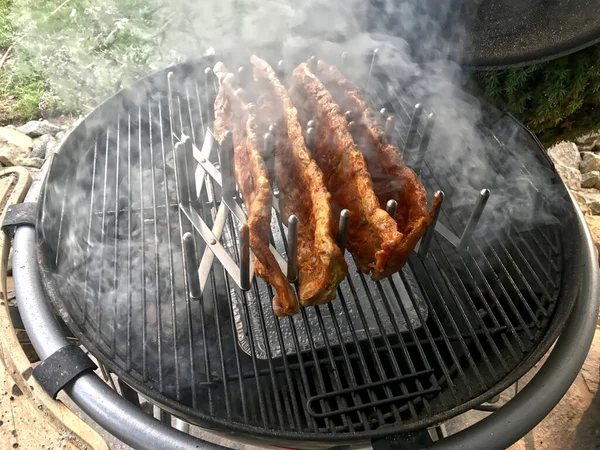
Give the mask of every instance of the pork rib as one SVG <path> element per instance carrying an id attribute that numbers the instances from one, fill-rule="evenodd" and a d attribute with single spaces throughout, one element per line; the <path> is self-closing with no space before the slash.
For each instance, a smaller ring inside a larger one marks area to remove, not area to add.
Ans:
<path id="1" fill-rule="evenodd" d="M 277 117 L 276 128 L 275 177 L 279 189 L 282 214 L 286 218 L 293 214 L 299 218 L 298 239 L 298 267 L 299 271 L 298 286 L 299 298 L 303 307 L 327 303 L 335 298 L 337 285 L 343 280 L 348 268 L 342 253 L 335 242 L 333 234 L 331 196 L 325 185 L 322 171 L 311 157 L 306 147 L 296 108 L 293 105 L 286 89 L 281 83 L 272 67 L 265 61 L 253 55 L 251 61 L 254 68 L 254 75 L 260 93 L 257 100 L 260 110 L 265 112 L 265 117 Z"/>
<path id="2" fill-rule="evenodd" d="M 373 180 L 375 193 L 379 200 L 380 206 L 384 208 L 389 200 L 394 200 L 399 204 L 394 218 L 404 238 L 390 259 L 384 271 L 372 274 L 374 279 L 379 279 L 400 270 L 433 219 L 433 210 L 437 207 L 438 199 L 429 213 L 427 211 L 427 195 L 425 189 L 418 179 L 414 171 L 404 164 L 399 149 L 389 143 L 377 113 L 369 107 L 359 87 L 346 78 L 337 68 L 319 60 L 317 64 L 317 75 L 344 111 L 350 111 L 351 119 L 354 123 L 353 132 L 354 139 L 365 158 L 369 172 Z"/>
<path id="3" fill-rule="evenodd" d="M 272 204 L 272 193 L 269 183 L 267 169 L 258 149 L 258 140 L 256 130 L 256 106 L 244 98 L 246 94 L 222 63 L 218 63 L 213 70 L 219 79 L 220 87 L 215 102 L 215 112 L 214 133 L 218 141 L 222 140 L 225 131 L 229 130 L 233 133 L 235 174 L 247 211 L 247 224 L 249 228 L 250 246 L 255 258 L 255 272 L 276 289 L 277 295 L 272 301 L 274 312 L 279 316 L 295 314 L 299 309 L 294 292 L 269 248 L 270 227 Z"/>
<path id="4" fill-rule="evenodd" d="M 306 63 L 302 63 L 293 72 L 293 79 L 289 94 L 298 110 L 301 123 L 305 124 L 310 119 L 316 120 L 317 126 L 313 156 L 324 174 L 327 186 L 332 196 L 334 219 L 337 223 L 340 209 L 346 208 L 350 211 L 347 244 L 349 250 L 353 255 L 360 270 L 367 274 L 372 270 L 376 273 L 382 273 L 388 268 L 388 262 L 402 242 L 403 236 L 393 218 L 380 207 L 379 200 L 374 192 L 372 180 L 362 153 L 358 150 L 348 129 L 345 118 L 325 87 Z"/>

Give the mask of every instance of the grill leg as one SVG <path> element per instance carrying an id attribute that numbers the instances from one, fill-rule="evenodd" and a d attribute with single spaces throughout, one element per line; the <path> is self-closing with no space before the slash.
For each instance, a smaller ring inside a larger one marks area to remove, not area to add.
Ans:
<path id="1" fill-rule="evenodd" d="M 120 379 L 118 379 L 118 383 L 121 394 L 124 398 L 131 402 L 134 406 L 140 407 L 139 397 L 136 391 L 129 386 L 129 385 L 125 383 Z"/>
<path id="2" fill-rule="evenodd" d="M 189 434 L 190 426 L 190 424 L 178 418 L 174 418 L 174 428 L 185 433 Z"/>
<path id="3" fill-rule="evenodd" d="M 158 406 L 154 405 L 153 408 L 153 414 L 154 418 L 169 426 L 171 426 L 171 414 L 170 414 L 163 410 L 158 407 Z"/>

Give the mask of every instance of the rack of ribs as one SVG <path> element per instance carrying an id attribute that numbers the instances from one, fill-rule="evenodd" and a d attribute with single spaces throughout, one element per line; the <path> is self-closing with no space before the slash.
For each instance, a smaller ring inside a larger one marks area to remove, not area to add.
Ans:
<path id="1" fill-rule="evenodd" d="M 217 140 L 221 143 L 226 131 L 231 131 L 233 137 L 234 151 L 235 177 L 246 206 L 250 247 L 255 258 L 255 273 L 275 288 L 277 295 L 272 301 L 274 312 L 279 316 L 295 314 L 298 310 L 298 304 L 294 291 L 269 248 L 270 228 L 272 205 L 272 195 L 267 168 L 259 150 L 259 140 L 257 134 L 257 120 L 256 105 L 248 100 L 248 95 L 239 85 L 233 74 L 229 73 L 223 63 L 215 65 L 214 71 L 219 80 L 220 87 L 215 102 L 215 112 L 214 133 Z"/>
<path id="2" fill-rule="evenodd" d="M 388 262 L 384 271 L 374 273 L 373 279 L 379 279 L 397 271 L 405 264 L 409 256 L 433 219 L 433 212 L 440 200 L 437 197 L 429 213 L 427 211 L 427 195 L 424 187 L 419 181 L 415 172 L 404 164 L 399 149 L 389 143 L 378 114 L 369 107 L 359 87 L 344 76 L 337 68 L 319 60 L 316 65 L 316 74 L 331 94 L 335 102 L 345 111 L 350 111 L 351 128 L 354 139 L 365 159 L 380 205 L 384 208 L 389 200 L 395 200 L 398 206 L 394 218 L 400 231 L 404 237 Z"/>
<path id="3" fill-rule="evenodd" d="M 379 277 L 394 269 L 398 251 L 403 248 L 404 236 L 399 230 L 396 221 L 380 206 L 380 202 L 375 193 L 373 182 L 363 155 L 357 147 L 349 130 L 345 117 L 327 89 L 305 62 L 294 68 L 290 96 L 296 107 L 302 124 L 306 124 L 309 120 L 316 120 L 316 132 L 313 156 L 323 173 L 332 198 L 333 218 L 337 220 L 339 211 L 344 208 L 349 210 L 349 221 L 347 239 L 347 247 L 353 255 L 359 269 L 365 273 L 373 272 L 373 277 Z"/>
<path id="4" fill-rule="evenodd" d="M 286 218 L 293 214 L 299 219 L 298 236 L 298 289 L 299 299 L 302 306 L 310 306 L 327 303 L 335 298 L 336 288 L 346 275 L 348 267 L 341 251 L 336 244 L 333 233 L 334 229 L 330 194 L 326 187 L 322 171 L 311 157 L 305 143 L 297 112 L 286 90 L 269 64 L 256 56 L 251 56 L 257 91 L 257 105 L 262 117 L 275 120 L 276 149 L 273 175 L 279 189 L 279 197 L 282 217 Z"/>

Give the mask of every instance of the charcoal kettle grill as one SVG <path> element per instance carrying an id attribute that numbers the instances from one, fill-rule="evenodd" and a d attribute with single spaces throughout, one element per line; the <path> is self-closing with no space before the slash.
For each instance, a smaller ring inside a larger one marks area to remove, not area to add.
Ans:
<path id="1" fill-rule="evenodd" d="M 387 121 L 387 131 L 429 192 L 444 196 L 438 216 L 402 271 L 378 283 L 358 272 L 348 252 L 349 275 L 339 287 L 337 298 L 328 305 L 303 309 L 294 317 L 276 318 L 271 309 L 272 289 L 253 275 L 243 255 L 244 237 L 237 231 L 244 220 L 243 204 L 228 200 L 225 154 L 212 137 L 213 103 L 218 84 L 210 68 L 219 60 L 234 68 L 248 60 L 237 54 L 214 55 L 174 66 L 149 76 L 104 102 L 73 130 L 36 181 L 26 200 L 36 219 L 15 221 L 13 272 L 20 312 L 34 347 L 44 362 L 71 351 L 58 321 L 62 319 L 102 368 L 118 377 L 120 395 L 88 369 L 59 386 L 98 424 L 135 448 L 215 448 L 172 427 L 170 415 L 228 438 L 233 448 L 247 442 L 296 448 L 348 448 L 371 445 L 377 448 L 507 448 L 543 419 L 566 392 L 582 365 L 594 333 L 598 309 L 597 254 L 583 217 L 538 141 L 515 119 L 482 102 L 482 114 L 473 128 L 481 148 L 467 148 L 456 158 L 448 158 L 442 145 L 447 137 L 432 108 L 402 90 L 374 53 L 368 56 L 368 72 L 355 74 L 370 103 Z M 508 403 L 479 423 L 434 443 L 422 443 L 425 430 L 484 403 L 517 381 L 557 342 L 537 376 Z M 275 206 L 271 245 L 286 266 L 293 252 L 293 230 Z M 159 422 L 139 409 L 139 395 L 150 400 L 159 410 Z M 297 60 L 270 61 L 284 79 Z M 352 73 L 352 55 L 338 59 L 345 70 Z"/>

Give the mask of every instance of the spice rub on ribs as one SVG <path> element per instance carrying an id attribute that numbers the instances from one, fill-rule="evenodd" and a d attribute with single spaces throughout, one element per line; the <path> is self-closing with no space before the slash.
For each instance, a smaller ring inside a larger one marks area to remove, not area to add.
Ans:
<path id="1" fill-rule="evenodd" d="M 219 80 L 220 87 L 215 102 L 215 112 L 214 133 L 217 140 L 222 141 L 225 131 L 230 130 L 233 136 L 235 171 L 235 176 L 246 206 L 250 240 L 250 247 L 254 255 L 256 274 L 275 288 L 277 295 L 272 301 L 274 312 L 279 316 L 295 314 L 298 310 L 298 304 L 292 287 L 283 273 L 269 247 L 270 228 L 272 205 L 272 193 L 269 183 L 268 172 L 259 150 L 259 140 L 257 134 L 256 104 L 248 101 L 244 90 L 240 87 L 233 74 L 229 73 L 222 63 L 218 63 L 213 69 Z"/>
<path id="2" fill-rule="evenodd" d="M 315 119 L 317 124 L 313 156 L 323 173 L 332 198 L 334 221 L 338 221 L 340 209 L 347 208 L 350 212 L 347 239 L 347 247 L 353 255 L 360 270 L 368 274 L 372 269 L 375 276 L 389 272 L 389 264 L 402 244 L 404 236 L 398 229 L 396 222 L 380 205 L 363 155 L 358 149 L 348 128 L 346 120 L 332 96 L 306 63 L 302 63 L 294 70 L 290 96 L 296 107 L 302 124 L 306 124 L 308 120 Z"/>
<path id="3" fill-rule="evenodd" d="M 427 212 L 427 196 L 425 188 L 419 181 L 415 172 L 404 164 L 399 149 L 389 143 L 377 113 L 369 107 L 359 87 L 344 76 L 337 68 L 319 60 L 316 65 L 316 74 L 332 95 L 335 102 L 345 111 L 350 111 L 350 119 L 353 123 L 352 130 L 354 140 L 364 157 L 373 182 L 375 193 L 378 197 L 380 206 L 384 208 L 389 200 L 395 200 L 398 206 L 395 218 L 399 231 L 404 235 L 403 239 L 388 262 L 385 271 L 374 273 L 373 279 L 379 279 L 400 270 L 433 219 L 433 212 L 440 199 L 436 200 L 430 213 Z"/>
<path id="4" fill-rule="evenodd" d="M 286 90 L 269 64 L 255 55 L 251 59 L 257 91 L 257 104 L 262 117 L 275 118 L 276 149 L 275 154 L 274 176 L 278 186 L 282 217 L 286 218 L 293 214 L 299 218 L 298 237 L 298 293 L 302 306 L 309 306 L 327 303 L 335 298 L 336 288 L 346 275 L 348 268 L 342 253 L 335 241 L 331 203 L 331 196 L 325 185 L 323 174 L 306 147 L 301 126 L 298 120 L 298 114 Z"/>

